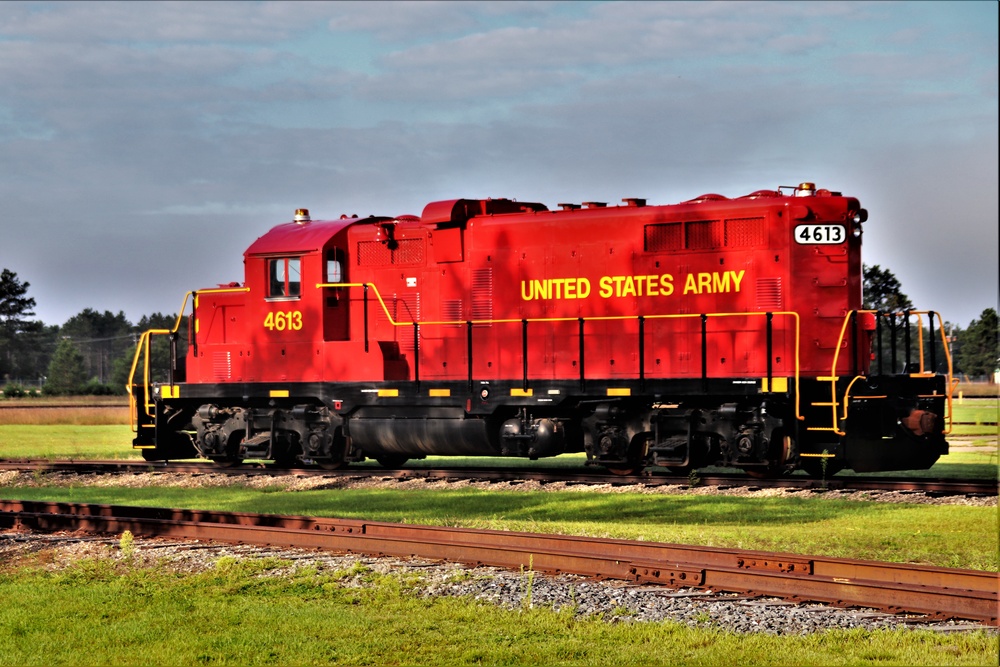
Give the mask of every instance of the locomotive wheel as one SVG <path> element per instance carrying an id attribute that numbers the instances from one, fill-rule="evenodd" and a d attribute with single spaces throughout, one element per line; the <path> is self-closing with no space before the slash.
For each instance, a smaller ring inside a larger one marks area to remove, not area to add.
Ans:
<path id="1" fill-rule="evenodd" d="M 340 460 L 321 460 L 316 462 L 319 467 L 324 470 L 337 470 L 343 468 L 347 466 L 347 462 Z"/>
<path id="2" fill-rule="evenodd" d="M 396 469 L 400 468 L 408 461 L 408 457 L 401 455 L 387 455 L 385 456 L 377 457 L 376 460 L 383 468 L 390 469 Z"/>
<path id="3" fill-rule="evenodd" d="M 648 434 L 644 433 L 639 433 L 634 436 L 628 446 L 624 457 L 625 461 L 609 464 L 605 464 L 606 469 L 615 476 L 627 476 L 641 473 L 645 469 L 646 464 L 643 458 L 645 454 L 645 448 Z"/>
<path id="4" fill-rule="evenodd" d="M 217 466 L 221 468 L 232 468 L 240 465 L 243 463 L 243 459 L 239 458 L 222 458 L 218 459 L 212 459 L 213 463 Z"/>
<path id="5" fill-rule="evenodd" d="M 791 436 L 786 435 L 781 438 L 781 448 L 780 452 L 772 452 L 772 454 L 777 453 L 777 460 L 770 460 L 768 467 L 752 467 L 742 468 L 745 473 L 750 477 L 758 479 L 772 478 L 781 475 L 785 470 L 784 466 L 790 457 L 793 450 L 794 446 Z"/>

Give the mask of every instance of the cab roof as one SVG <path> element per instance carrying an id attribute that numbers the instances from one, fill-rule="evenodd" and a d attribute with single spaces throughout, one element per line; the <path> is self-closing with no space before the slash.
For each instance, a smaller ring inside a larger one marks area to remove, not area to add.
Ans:
<path id="1" fill-rule="evenodd" d="M 371 221 L 372 219 L 347 218 L 338 220 L 324 221 L 291 222 L 278 225 L 257 239 L 245 252 L 245 257 L 253 256 L 287 254 L 301 254 L 321 250 L 331 238 L 352 224 Z"/>

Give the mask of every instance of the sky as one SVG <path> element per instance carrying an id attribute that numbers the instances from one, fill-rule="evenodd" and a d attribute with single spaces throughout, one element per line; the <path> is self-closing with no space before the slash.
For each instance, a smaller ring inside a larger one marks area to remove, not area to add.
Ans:
<path id="1" fill-rule="evenodd" d="M 946 320 L 964 326 L 998 301 L 998 8 L 997 2 L 425 2 L 347 2 L 0 2 L 0 264 L 29 284 L 36 319 L 59 325 L 85 308 L 124 313 L 134 323 L 145 314 L 177 312 L 185 292 L 243 279 L 243 252 L 255 239 L 305 206 L 316 220 L 349 215 L 419 215 L 426 203 L 444 199 L 502 197 L 548 204 L 644 197 L 652 204 L 676 203 L 710 192 L 732 197 L 807 181 L 858 198 L 870 214 L 864 237 L 863 261 L 891 270 L 917 308 L 939 310 Z"/>

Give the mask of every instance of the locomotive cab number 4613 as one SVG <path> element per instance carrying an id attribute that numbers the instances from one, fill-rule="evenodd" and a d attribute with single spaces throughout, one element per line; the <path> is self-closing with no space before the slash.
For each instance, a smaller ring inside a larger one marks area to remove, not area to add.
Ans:
<path id="1" fill-rule="evenodd" d="M 797 244 L 837 244 L 842 243 L 846 239 L 845 228 L 840 225 L 798 224 L 794 229 L 794 238 Z"/>
<path id="2" fill-rule="evenodd" d="M 302 312 L 297 310 L 284 312 L 280 311 L 268 313 L 264 321 L 264 327 L 269 330 L 274 331 L 286 331 L 284 330 L 296 331 L 301 330 L 303 326 Z"/>

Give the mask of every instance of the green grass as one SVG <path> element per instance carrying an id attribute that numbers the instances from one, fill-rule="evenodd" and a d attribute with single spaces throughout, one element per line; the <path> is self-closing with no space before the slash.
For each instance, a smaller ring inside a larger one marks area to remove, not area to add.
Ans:
<path id="1" fill-rule="evenodd" d="M 802 636 L 736 635 L 718 627 L 690 628 L 673 623 L 608 623 L 598 619 L 575 619 L 570 611 L 535 609 L 507 610 L 461 598 L 423 598 L 406 593 L 407 585 L 394 575 L 371 576 L 367 588 L 345 588 L 337 574 L 305 569 L 290 577 L 265 576 L 268 569 L 281 563 L 221 560 L 212 571 L 182 576 L 154 568 L 130 567 L 106 559 L 86 561 L 64 570 L 48 571 L 39 566 L 0 574 L 0 599 L 20 601 L 0 606 L 0 664 L 43 665 L 349 664 L 354 665 L 416 664 L 433 665 L 478 664 L 503 665 L 853 665 L 996 665 L 997 636 L 986 632 L 943 634 L 926 631 L 831 631 Z"/>
<path id="2" fill-rule="evenodd" d="M 953 421 L 964 423 L 955 424 L 952 431 L 954 435 L 969 436 L 984 436 L 992 446 L 997 447 L 999 429 L 997 424 L 1000 413 L 1000 402 L 996 399 L 966 399 L 960 402 L 957 398 L 953 403 Z"/>
<path id="3" fill-rule="evenodd" d="M 128 425 L 81 425 L 59 424 L 55 425 L 3 424 L 0 428 L 0 458 L 7 459 L 141 459 L 139 452 L 131 447 L 133 433 Z"/>
<path id="4" fill-rule="evenodd" d="M 954 505 L 922 505 L 840 500 L 822 496 L 748 498 L 727 496 L 573 492 L 499 492 L 474 489 L 337 489 L 304 491 L 264 490 L 241 487 L 207 488 L 154 487 L 136 488 L 108 487 L 0 486 L 1 498 L 172 507 L 181 508 L 340 517 L 380 521 L 606 537 L 788 552 L 896 562 L 909 562 L 996 571 L 998 566 L 997 508 Z"/>
<path id="5" fill-rule="evenodd" d="M 993 399 L 979 399 L 959 401 L 957 399 L 953 401 L 953 418 L 957 421 L 994 422 L 995 424 L 998 420 L 998 412 L 1000 412 L 1000 401 Z"/>

